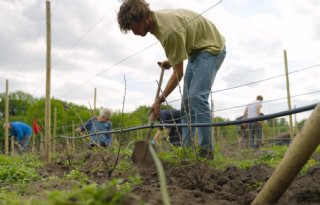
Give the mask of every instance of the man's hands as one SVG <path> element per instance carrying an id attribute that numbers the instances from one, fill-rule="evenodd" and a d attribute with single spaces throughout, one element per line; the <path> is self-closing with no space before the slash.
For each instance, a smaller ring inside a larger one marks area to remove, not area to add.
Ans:
<path id="1" fill-rule="evenodd" d="M 160 115 L 160 107 L 161 103 L 157 100 L 155 100 L 152 106 L 151 106 L 149 114 L 153 112 L 154 112 L 155 118 L 158 119 Z"/>
<path id="2" fill-rule="evenodd" d="M 166 60 L 162 62 L 158 62 L 158 65 L 162 68 L 166 69 L 170 69 L 172 67 L 169 62 L 170 61 Z"/>
<path id="3" fill-rule="evenodd" d="M 81 128 L 79 127 L 75 129 L 76 134 L 77 133 L 80 133 L 81 132 Z"/>
<path id="4" fill-rule="evenodd" d="M 165 100 L 165 97 L 162 95 L 161 95 L 157 97 L 151 107 L 149 113 L 150 115 L 153 112 L 155 116 L 155 118 L 159 118 L 160 114 L 160 108 L 161 102 L 162 104 Z M 157 63 L 161 68 L 166 69 L 170 69 L 171 67 L 171 66 L 168 60 L 164 60 L 166 61 L 158 62 Z"/>

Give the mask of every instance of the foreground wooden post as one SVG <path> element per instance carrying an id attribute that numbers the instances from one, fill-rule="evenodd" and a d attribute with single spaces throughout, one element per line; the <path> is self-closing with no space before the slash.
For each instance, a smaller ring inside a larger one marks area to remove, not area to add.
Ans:
<path id="1" fill-rule="evenodd" d="M 272 175 L 266 183 L 260 193 L 256 197 L 252 203 L 252 205 L 256 205 L 275 204 L 286 190 L 299 172 L 308 160 L 314 151 L 320 143 L 320 104 L 318 104 L 305 124 L 300 134 L 295 137 L 288 149 L 284 157 Z"/>

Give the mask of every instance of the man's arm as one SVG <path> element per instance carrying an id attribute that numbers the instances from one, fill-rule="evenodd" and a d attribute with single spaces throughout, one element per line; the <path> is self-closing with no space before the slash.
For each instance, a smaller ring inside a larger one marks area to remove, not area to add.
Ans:
<path id="1" fill-rule="evenodd" d="M 258 104 L 256 110 L 256 115 L 259 116 L 260 116 L 261 106 L 262 105 Z"/>
<path id="2" fill-rule="evenodd" d="M 160 97 L 165 98 L 170 95 L 172 91 L 176 88 L 183 76 L 183 61 L 173 67 L 173 72 L 165 88 L 160 96 Z"/>
<path id="3" fill-rule="evenodd" d="M 86 122 L 78 127 L 76 130 L 76 132 L 82 132 L 86 131 L 87 132 L 91 129 L 93 121 L 93 118 L 90 119 Z"/>
<path id="4" fill-rule="evenodd" d="M 170 95 L 172 91 L 176 88 L 183 76 L 183 61 L 173 66 L 173 72 L 167 84 L 158 98 L 153 104 L 151 107 L 151 111 L 153 111 L 157 119 L 159 117 L 160 111 L 160 107 L 162 100 L 163 102 L 165 98 Z M 163 61 L 161 65 L 162 66 L 167 63 L 167 61 Z"/>
<path id="5" fill-rule="evenodd" d="M 243 119 L 247 119 L 248 115 L 248 108 L 247 106 L 243 115 Z"/>

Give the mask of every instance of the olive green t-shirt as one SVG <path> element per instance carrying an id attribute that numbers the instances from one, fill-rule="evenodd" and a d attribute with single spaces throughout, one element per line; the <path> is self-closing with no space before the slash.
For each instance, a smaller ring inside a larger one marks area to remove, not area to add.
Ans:
<path id="1" fill-rule="evenodd" d="M 165 51 L 167 58 L 171 65 L 175 65 L 185 60 L 190 56 L 198 52 L 205 51 L 214 54 L 218 54 L 222 52 L 225 46 L 225 41 L 223 36 L 219 32 L 212 22 L 207 19 L 199 14 L 189 10 L 181 9 L 174 10 L 165 10 L 157 11 L 153 12 L 153 18 L 155 22 L 156 26 L 156 30 L 153 35 L 160 41 Z"/>

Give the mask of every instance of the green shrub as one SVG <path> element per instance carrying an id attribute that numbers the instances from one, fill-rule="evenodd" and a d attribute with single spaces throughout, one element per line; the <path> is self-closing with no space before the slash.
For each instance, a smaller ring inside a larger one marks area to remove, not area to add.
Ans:
<path id="1" fill-rule="evenodd" d="M 14 157 L 2 155 L 0 155 L 0 182 L 3 183 L 24 184 L 28 183 L 35 180 L 39 179 L 40 177 L 34 167 L 35 167 L 36 162 L 27 158 L 19 157 Z"/>
<path id="2" fill-rule="evenodd" d="M 81 172 L 77 169 L 76 170 L 72 170 L 72 171 L 64 175 L 64 178 L 69 180 L 72 179 L 70 180 L 74 180 L 81 181 L 79 182 L 84 184 L 90 182 L 90 181 L 87 175 L 86 174 Z"/>

